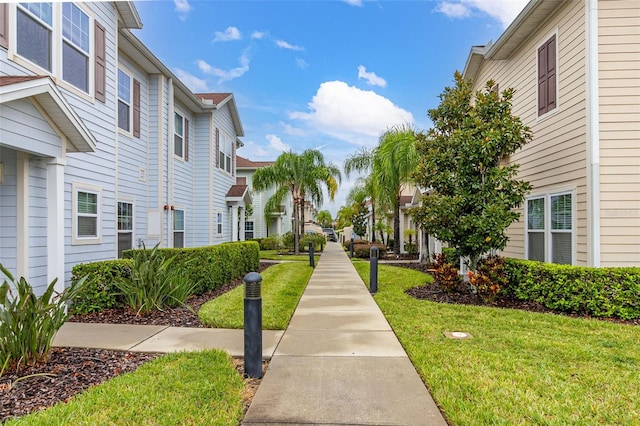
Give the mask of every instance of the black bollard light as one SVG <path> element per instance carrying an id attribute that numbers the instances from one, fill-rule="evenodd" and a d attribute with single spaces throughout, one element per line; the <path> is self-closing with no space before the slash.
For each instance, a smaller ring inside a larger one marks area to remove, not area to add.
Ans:
<path id="1" fill-rule="evenodd" d="M 370 293 L 374 295 L 377 291 L 378 283 L 378 261 L 379 251 L 377 247 L 373 246 L 370 250 Z"/>
<path id="2" fill-rule="evenodd" d="M 245 286 L 244 311 L 244 368 L 245 376 L 251 378 L 262 378 L 262 310 L 261 287 L 262 278 L 260 274 L 256 272 L 250 272 L 244 276 Z"/>
<path id="3" fill-rule="evenodd" d="M 354 239 L 353 235 L 351 235 L 350 242 L 350 257 L 353 258 L 354 248 Z"/>
<path id="4" fill-rule="evenodd" d="M 312 268 L 316 267 L 315 266 L 314 251 L 314 246 L 312 241 L 310 241 L 309 244 L 309 263 Z"/>

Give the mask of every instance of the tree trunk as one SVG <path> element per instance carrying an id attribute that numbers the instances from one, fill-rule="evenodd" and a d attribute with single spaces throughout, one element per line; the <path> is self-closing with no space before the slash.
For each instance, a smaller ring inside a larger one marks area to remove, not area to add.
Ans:
<path id="1" fill-rule="evenodd" d="M 399 255 L 400 253 L 400 219 L 399 215 L 400 211 L 400 196 L 398 192 L 396 203 L 394 207 L 394 254 Z"/>
<path id="2" fill-rule="evenodd" d="M 428 241 L 428 235 L 425 230 L 421 229 L 420 230 L 422 236 L 420 244 L 419 253 L 420 251 L 420 263 L 423 264 L 427 263 L 429 261 L 430 257 Z"/>
<path id="3" fill-rule="evenodd" d="M 372 238 L 371 242 L 375 244 L 376 243 L 375 232 L 374 225 L 375 227 L 375 208 L 372 202 L 371 204 L 372 208 L 371 213 L 372 211 L 371 217 L 371 221 L 372 225 L 371 228 L 372 234 Z"/>
<path id="4" fill-rule="evenodd" d="M 305 229 L 304 225 L 305 221 L 305 212 L 304 214 L 305 206 L 305 201 L 303 197 L 300 201 L 300 228 L 300 236 L 304 236 Z"/>
<path id="5" fill-rule="evenodd" d="M 294 224 L 293 228 L 294 240 L 294 254 L 298 255 L 299 253 L 299 236 L 298 232 L 299 228 L 298 203 L 297 199 L 294 199 L 293 206 L 294 212 L 293 210 Z"/>

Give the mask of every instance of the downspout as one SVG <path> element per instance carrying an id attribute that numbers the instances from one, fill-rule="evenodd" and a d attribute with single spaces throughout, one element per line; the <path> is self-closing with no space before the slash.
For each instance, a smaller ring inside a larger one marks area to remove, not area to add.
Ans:
<path id="1" fill-rule="evenodd" d="M 172 195 L 173 191 L 173 154 L 174 146 L 172 142 L 174 131 L 174 108 L 173 104 L 174 96 L 174 91 L 173 80 L 170 76 L 168 79 L 168 95 L 167 99 L 168 123 L 167 130 L 168 128 L 167 141 L 167 175 L 166 198 L 168 207 L 167 211 L 167 224 L 166 247 L 173 247 L 173 232 L 172 213 L 173 199 Z"/>
<path id="2" fill-rule="evenodd" d="M 587 62 L 587 85 L 588 131 L 587 158 L 589 162 L 587 169 L 587 201 L 588 256 L 587 260 L 588 266 L 599 267 L 601 262 L 600 213 L 600 173 L 599 169 L 600 157 L 599 126 L 599 83 L 598 12 L 598 0 L 587 0 Z"/>

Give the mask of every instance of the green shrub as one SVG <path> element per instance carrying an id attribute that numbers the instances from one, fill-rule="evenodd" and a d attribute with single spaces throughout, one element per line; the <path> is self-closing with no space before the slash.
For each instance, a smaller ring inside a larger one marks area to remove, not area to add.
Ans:
<path id="1" fill-rule="evenodd" d="M 505 259 L 505 269 L 509 283 L 506 291 L 519 299 L 538 302 L 549 308 L 564 312 L 584 314 L 600 317 L 616 317 L 624 319 L 640 318 L 640 268 L 602 268 L 571 266 L 516 259 Z"/>
<path id="2" fill-rule="evenodd" d="M 308 234 L 301 238 L 300 243 L 300 250 L 308 251 L 309 242 L 313 242 L 314 246 L 314 252 L 321 252 L 326 244 L 326 235 L 318 233 L 314 233 L 312 234 Z"/>
<path id="3" fill-rule="evenodd" d="M 478 262 L 477 271 L 469 271 L 470 284 L 485 303 L 489 303 L 493 302 L 498 294 L 508 283 L 504 265 L 504 258 L 492 255 L 482 259 Z"/>
<path id="4" fill-rule="evenodd" d="M 361 244 L 360 242 L 365 240 L 358 240 L 359 242 L 357 245 L 354 240 L 354 257 L 359 258 L 370 259 L 370 251 L 373 246 L 377 247 L 379 251 L 378 256 L 383 257 L 386 253 L 386 246 L 383 244 L 374 244 L 366 242 Z"/>
<path id="5" fill-rule="evenodd" d="M 436 284 L 440 286 L 443 291 L 451 292 L 456 290 L 458 286 L 462 281 L 459 271 L 453 264 L 449 262 L 445 253 L 432 254 L 434 261 L 432 267 L 429 271 L 433 273 Z"/>
<path id="6" fill-rule="evenodd" d="M 282 244 L 281 240 L 279 236 L 268 236 L 270 237 L 263 238 L 259 240 L 259 244 L 260 250 L 277 250 L 281 248 Z"/>
<path id="7" fill-rule="evenodd" d="M 134 250 L 130 277 L 119 276 L 115 279 L 114 283 L 126 304 L 136 311 L 136 315 L 142 313 L 147 314 L 153 311 L 162 310 L 166 307 L 173 307 L 184 304 L 187 298 L 193 294 L 197 284 L 188 279 L 183 269 L 172 265 L 176 256 L 165 258 L 158 253 L 158 245 L 152 249 Z"/>
<path id="8" fill-rule="evenodd" d="M 446 262 L 451 264 L 452 265 L 459 265 L 460 260 L 460 256 L 455 248 L 449 247 L 442 247 L 442 253 L 444 254 Z"/>
<path id="9" fill-rule="evenodd" d="M 289 251 L 293 251 L 294 249 L 294 236 L 292 232 L 288 232 L 284 234 L 283 233 L 281 240 L 281 248 Z"/>
<path id="10" fill-rule="evenodd" d="M 85 282 L 84 278 L 75 282 L 59 294 L 53 289 L 58 279 L 53 280 L 40 297 L 35 296 L 32 286 L 22 277 L 16 281 L 6 268 L 0 262 L 0 270 L 9 280 L 0 285 L 0 377 L 6 369 L 14 369 L 19 370 L 23 364 L 32 364 L 46 359 L 54 336 L 70 315 L 67 311 L 67 303 L 72 301 L 82 289 Z"/>
<path id="11" fill-rule="evenodd" d="M 404 249 L 407 254 L 412 255 L 417 255 L 418 253 L 417 243 L 405 243 L 404 245 Z"/>
<path id="12" fill-rule="evenodd" d="M 123 306 L 122 299 L 117 296 L 117 289 L 114 285 L 114 282 L 117 277 L 131 277 L 132 259 L 116 259 L 75 265 L 72 270 L 72 275 L 71 282 L 76 282 L 82 277 L 87 276 L 87 280 L 81 292 L 75 299 L 71 308 L 71 313 L 83 314 L 93 312 L 97 312 L 109 308 L 119 307 Z"/>

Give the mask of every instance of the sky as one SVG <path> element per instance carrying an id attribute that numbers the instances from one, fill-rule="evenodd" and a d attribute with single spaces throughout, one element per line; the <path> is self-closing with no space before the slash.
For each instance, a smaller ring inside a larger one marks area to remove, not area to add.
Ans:
<path id="1" fill-rule="evenodd" d="M 293 151 L 299 153 L 310 148 L 320 150 L 328 161 L 342 169 L 345 159 L 363 147 L 374 148 L 384 132 L 395 125 L 409 125 L 424 131 L 431 126 L 426 112 L 439 104 L 439 94 L 453 83 L 454 71 L 463 69 L 472 46 L 483 45 L 496 40 L 524 7 L 528 0 L 293 0 L 284 1 L 263 0 L 149 0 L 135 2 L 144 28 L 133 32 L 167 67 L 195 93 L 230 92 L 234 95 L 245 134 L 241 139 L 244 144 L 237 154 L 254 161 L 274 161 L 282 152 Z M 359 175 L 343 175 L 340 188 L 333 203 L 326 196 L 320 210 L 329 210 L 334 217 Z"/>

